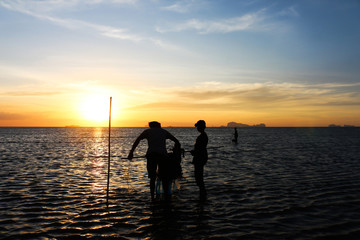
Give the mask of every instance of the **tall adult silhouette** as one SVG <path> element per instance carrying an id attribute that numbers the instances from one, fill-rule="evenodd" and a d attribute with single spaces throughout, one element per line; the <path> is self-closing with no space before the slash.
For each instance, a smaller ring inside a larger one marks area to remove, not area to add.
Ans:
<path id="1" fill-rule="evenodd" d="M 196 139 L 195 143 L 194 148 L 191 152 L 193 156 L 194 171 L 196 183 L 199 188 L 200 194 L 200 200 L 206 200 L 207 196 L 207 192 L 205 187 L 203 173 L 204 175 L 204 167 L 207 162 L 208 158 L 207 147 L 208 141 L 208 137 L 205 131 L 206 126 L 206 122 L 203 120 L 199 120 L 195 125 L 195 126 L 200 134 Z"/>
<path id="2" fill-rule="evenodd" d="M 149 123 L 149 129 L 144 130 L 137 138 L 134 142 L 128 156 L 128 159 L 132 160 L 134 151 L 138 145 L 141 140 L 146 139 L 148 143 L 148 147 L 146 155 L 147 161 L 147 168 L 148 176 L 150 179 L 150 189 L 151 199 L 154 200 L 155 184 L 157 173 L 157 169 L 166 169 L 166 167 L 161 167 L 161 164 L 169 160 L 166 147 L 166 139 L 169 139 L 175 142 L 175 147 L 180 148 L 180 142 L 170 133 L 166 130 L 162 128 L 159 122 L 154 121 Z M 162 181 L 163 189 L 168 189 L 169 185 L 169 181 Z M 166 199 L 170 197 L 164 190 L 165 198 Z M 165 174 L 160 172 L 159 172 L 159 174 Z"/>

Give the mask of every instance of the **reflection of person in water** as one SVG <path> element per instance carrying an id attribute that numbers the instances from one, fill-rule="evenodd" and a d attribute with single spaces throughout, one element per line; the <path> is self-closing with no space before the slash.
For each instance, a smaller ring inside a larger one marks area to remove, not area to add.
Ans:
<path id="1" fill-rule="evenodd" d="M 236 126 L 234 129 L 234 139 L 232 141 L 236 143 L 238 142 L 238 134 Z"/>
<path id="2" fill-rule="evenodd" d="M 203 177 L 204 170 L 204 166 L 207 162 L 208 158 L 207 147 L 208 141 L 208 137 L 205 131 L 206 125 L 205 121 L 203 120 L 199 120 L 195 125 L 195 126 L 200 133 L 200 134 L 197 138 L 195 143 L 194 148 L 191 152 L 193 156 L 193 160 L 195 177 L 196 183 L 199 188 L 200 192 L 200 198 L 201 200 L 205 200 L 207 195 Z"/>
<path id="3" fill-rule="evenodd" d="M 147 162 L 147 166 L 148 176 L 150 179 L 150 187 L 151 199 L 154 200 L 156 173 L 158 166 L 159 170 L 166 169 L 166 167 L 159 166 L 169 160 L 167 155 L 166 144 L 166 139 L 169 139 L 175 142 L 175 147 L 180 148 L 180 142 L 171 134 L 167 131 L 165 129 L 161 128 L 161 124 L 157 122 L 150 122 L 149 125 L 150 128 L 143 131 L 138 137 L 135 141 L 130 152 L 128 156 L 129 160 L 133 158 L 133 153 L 135 149 L 138 145 L 141 140 L 147 139 L 148 143 L 148 149 L 146 154 Z M 162 181 L 163 185 L 163 189 L 168 189 L 169 181 Z M 159 175 L 166 174 L 166 173 L 159 172 Z M 165 198 L 167 197 L 165 193 Z"/>

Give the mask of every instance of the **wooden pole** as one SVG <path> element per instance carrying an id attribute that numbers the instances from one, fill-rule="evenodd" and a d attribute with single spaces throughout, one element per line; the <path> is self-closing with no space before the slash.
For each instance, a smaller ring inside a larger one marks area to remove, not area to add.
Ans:
<path id="1" fill-rule="evenodd" d="M 108 147 L 108 167 L 107 184 L 107 205 L 108 207 L 109 195 L 109 191 L 110 175 L 110 166 L 111 150 L 110 146 L 111 134 L 111 113 L 112 101 L 112 97 L 110 97 L 110 101 L 109 118 L 109 126 Z"/>

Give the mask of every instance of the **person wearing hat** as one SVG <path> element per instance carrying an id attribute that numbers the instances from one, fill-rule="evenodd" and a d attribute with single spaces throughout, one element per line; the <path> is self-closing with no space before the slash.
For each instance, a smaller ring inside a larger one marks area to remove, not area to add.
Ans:
<path id="1" fill-rule="evenodd" d="M 207 147 L 208 141 L 208 137 L 205 131 L 206 125 L 205 121 L 203 120 L 199 120 L 195 125 L 195 126 L 200 133 L 200 134 L 196 139 L 196 143 L 195 141 L 194 149 L 190 152 L 193 156 L 194 171 L 196 183 L 199 188 L 200 192 L 200 199 L 202 200 L 206 200 L 207 194 L 204 182 L 203 176 L 204 170 L 204 166 L 207 162 L 208 158 Z"/>

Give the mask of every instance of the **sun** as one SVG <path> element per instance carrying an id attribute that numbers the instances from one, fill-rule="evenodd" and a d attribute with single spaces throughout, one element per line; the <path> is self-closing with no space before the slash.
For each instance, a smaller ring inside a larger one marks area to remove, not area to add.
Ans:
<path id="1" fill-rule="evenodd" d="M 105 121 L 109 119 L 109 112 L 110 106 L 109 97 L 99 96 L 88 96 L 82 100 L 79 109 L 80 107 L 80 112 L 83 118 L 88 121 L 97 122 L 101 122 Z"/>

